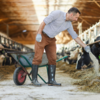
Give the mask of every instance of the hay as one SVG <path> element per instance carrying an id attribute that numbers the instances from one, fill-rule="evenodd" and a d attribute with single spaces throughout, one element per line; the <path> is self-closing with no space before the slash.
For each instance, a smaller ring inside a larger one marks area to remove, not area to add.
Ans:
<path id="1" fill-rule="evenodd" d="M 60 62 L 56 62 L 56 67 L 60 67 L 64 64 L 66 64 L 66 62 L 58 61 Z"/>
<path id="2" fill-rule="evenodd" d="M 90 52 L 89 51 L 89 55 L 93 62 L 94 67 L 94 71 L 97 76 L 99 73 L 99 62 L 97 58 Z"/>
<path id="3" fill-rule="evenodd" d="M 79 78 L 83 79 L 88 77 L 92 75 L 93 73 L 93 68 L 89 68 L 91 69 L 78 70 L 74 73 L 70 75 L 72 76 L 72 77 L 76 79 Z"/>
<path id="4" fill-rule="evenodd" d="M 10 66 L 7 65 L 5 66 L 0 67 L 0 81 L 3 80 L 8 79 L 10 77 L 8 75 L 12 74 L 13 72 L 14 74 L 15 66 L 16 65 L 8 65 Z"/>
<path id="5" fill-rule="evenodd" d="M 92 92 L 90 91 L 95 92 L 96 92 L 100 93 L 100 77 L 95 76 L 97 77 L 83 81 L 83 86 L 84 84 L 84 83 L 88 82 L 87 83 L 86 85 L 85 83 L 85 86 L 81 88 L 83 90 Z M 82 82 L 80 82 L 81 84 L 82 86 Z M 86 82 L 85 82 L 85 81 L 86 81 Z"/>
<path id="6" fill-rule="evenodd" d="M 64 64 L 58 68 L 61 70 L 65 70 L 66 66 L 66 64 Z"/>
<path id="7" fill-rule="evenodd" d="M 64 73 L 68 73 L 71 74 L 77 71 L 75 68 L 77 66 L 74 64 L 69 64 L 71 65 L 67 65 L 64 71 Z"/>
<path id="8" fill-rule="evenodd" d="M 85 91 L 94 92 L 99 92 L 100 94 L 100 76 L 97 76 L 94 72 L 94 68 L 84 69 L 80 70 L 76 70 L 76 64 L 71 64 L 69 65 L 65 63 L 62 63 L 62 67 L 60 64 L 60 68 L 58 63 L 58 65 L 59 69 L 65 71 L 63 72 L 69 74 L 72 78 L 76 79 L 73 84 L 76 85 L 82 86 L 78 89 L 80 89 Z M 100 72 L 100 69 L 99 70 Z"/>

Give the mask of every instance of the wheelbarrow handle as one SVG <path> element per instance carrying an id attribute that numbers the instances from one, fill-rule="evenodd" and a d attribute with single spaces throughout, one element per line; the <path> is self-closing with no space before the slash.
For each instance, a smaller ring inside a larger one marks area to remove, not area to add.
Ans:
<path id="1" fill-rule="evenodd" d="M 62 60 L 63 59 L 68 57 L 69 56 L 64 56 L 64 57 L 57 60 L 55 61 L 57 62 Z"/>

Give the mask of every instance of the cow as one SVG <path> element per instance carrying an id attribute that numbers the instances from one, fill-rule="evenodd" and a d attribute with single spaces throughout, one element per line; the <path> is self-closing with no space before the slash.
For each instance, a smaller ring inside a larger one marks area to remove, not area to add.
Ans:
<path id="1" fill-rule="evenodd" d="M 4 55 L 0 55 L 0 67 L 2 67 L 3 62 L 5 58 L 5 56 Z"/>
<path id="2" fill-rule="evenodd" d="M 98 60 L 100 64 L 100 42 L 97 43 L 93 44 L 91 48 L 91 51 L 95 56 Z M 99 41 L 100 40 L 100 36 L 96 37 L 95 41 Z"/>
<path id="3" fill-rule="evenodd" d="M 79 47 L 72 49 L 69 54 L 67 59 L 66 57 L 64 60 L 64 62 L 67 62 L 67 64 L 71 64 L 76 63 L 78 54 L 79 52 Z"/>
<path id="4" fill-rule="evenodd" d="M 78 59 L 76 67 L 76 69 L 84 69 L 93 67 L 93 62 L 90 57 L 88 52 L 87 54 L 83 49 L 84 53 L 81 55 L 80 59 Z M 100 62 L 100 56 L 99 58 L 100 54 L 100 42 L 96 43 L 92 44 L 94 45 L 90 45 L 91 49 L 91 51 L 95 57 L 99 60 L 99 64 Z M 100 40 L 100 36 L 97 36 L 94 41 L 95 43 L 95 41 L 99 41 Z"/>
<path id="5" fill-rule="evenodd" d="M 84 69 L 93 67 L 93 62 L 90 57 L 89 54 L 90 53 L 84 52 L 81 56 L 79 60 L 77 61 L 76 68 L 76 69 L 80 70 L 78 69 Z"/>

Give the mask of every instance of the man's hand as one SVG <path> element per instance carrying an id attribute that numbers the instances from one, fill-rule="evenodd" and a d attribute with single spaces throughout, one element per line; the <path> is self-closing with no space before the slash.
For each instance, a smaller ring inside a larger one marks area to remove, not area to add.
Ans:
<path id="1" fill-rule="evenodd" d="M 42 38 L 41 34 L 38 33 L 36 37 L 36 41 L 39 42 L 43 41 L 42 40 Z"/>
<path id="2" fill-rule="evenodd" d="M 88 53 L 91 51 L 90 48 L 90 46 L 86 46 L 85 48 L 84 46 L 84 50 Z"/>

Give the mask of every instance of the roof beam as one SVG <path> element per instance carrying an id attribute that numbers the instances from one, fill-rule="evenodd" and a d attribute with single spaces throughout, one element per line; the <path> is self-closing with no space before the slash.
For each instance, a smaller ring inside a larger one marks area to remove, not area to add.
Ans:
<path id="1" fill-rule="evenodd" d="M 100 6 L 96 0 L 93 0 L 98 7 L 100 8 Z"/>
<path id="2" fill-rule="evenodd" d="M 85 1 L 77 1 L 80 2 L 85 2 L 83 3 L 87 2 L 85 3 L 90 2 L 95 2 L 93 1 L 92 1 L 88 0 L 90 1 L 87 0 Z M 97 0 L 97 2 L 100 2 L 100 0 Z"/>
<path id="3" fill-rule="evenodd" d="M 80 16 L 83 18 L 95 18 L 98 19 L 96 18 L 100 19 L 100 17 L 94 16 Z"/>
<path id="4" fill-rule="evenodd" d="M 92 25 L 89 23 L 81 17 L 78 18 L 82 19 L 82 22 L 84 22 L 88 24 L 88 25 Z"/>
<path id="5" fill-rule="evenodd" d="M 9 0 L 10 1 L 6 0 L 4 0 L 0 2 L 0 3 L 4 2 L 9 3 L 15 2 L 13 3 L 31 3 L 34 2 L 32 3 L 36 2 L 40 2 L 37 0 L 13 0 L 15 1 Z M 81 0 L 77 2 L 93 2 L 95 1 L 87 0 L 83 0 L 85 1 Z M 54 2 L 54 0 L 50 0 L 50 2 Z M 42 0 L 42 2 L 45 2 L 45 0 Z M 61 1 L 64 2 L 66 2 L 66 0 Z M 97 0 L 97 2 L 100 2 L 100 0 Z"/>
<path id="6" fill-rule="evenodd" d="M 2 22 L 10 19 L 6 18 L 0 18 L 0 22 Z"/>
<path id="7" fill-rule="evenodd" d="M 24 2 L 22 3 L 18 2 L 20 3 L 16 2 L 0 2 L 0 6 L 2 7 L 6 6 L 10 7 L 35 7 L 33 6 L 37 7 L 41 7 L 42 5 L 42 7 L 51 6 L 71 6 L 75 3 L 73 2 L 68 2 L 70 3 L 63 2 L 59 3 L 58 1 L 58 3 L 52 2 L 53 3 L 49 2 L 39 2 L 37 1 L 36 3 L 32 2 L 28 3 L 30 2 L 24 3 Z M 75 5 L 79 5 L 79 3 L 77 4 L 76 2 Z M 83 5 L 85 3 L 84 1 Z M 80 3 L 81 3 L 81 2 L 80 1 Z M 81 4 L 81 6 L 82 6 L 82 5 Z M 29 8 L 27 8 L 27 9 L 28 9 Z"/>
<path id="8" fill-rule="evenodd" d="M 34 35 L 38 32 L 36 31 L 28 31 L 24 33 L 21 31 L 15 33 L 9 36 L 12 37 L 10 38 L 16 37 L 22 34 L 29 34 L 30 32 Z"/>

